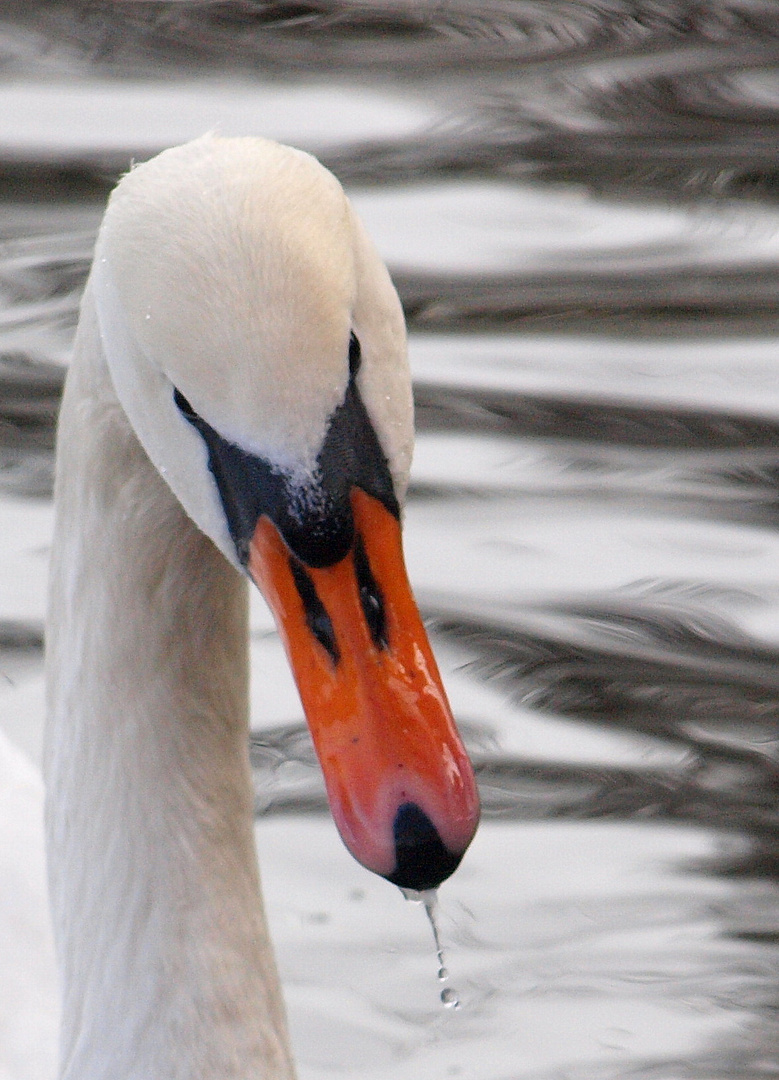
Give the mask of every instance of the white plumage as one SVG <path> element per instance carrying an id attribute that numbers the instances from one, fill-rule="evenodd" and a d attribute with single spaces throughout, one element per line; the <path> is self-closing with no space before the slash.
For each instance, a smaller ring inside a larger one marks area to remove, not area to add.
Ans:
<path id="1" fill-rule="evenodd" d="M 47 843 L 53 918 L 63 990 L 61 1080 L 287 1080 L 294 1075 L 282 1001 L 263 910 L 252 830 L 252 801 L 247 750 L 248 668 L 246 583 L 206 444 L 175 402 L 176 389 L 220 438 L 284 472 L 291 492 L 312 490 L 330 419 L 347 392 L 351 334 L 359 339 L 362 361 L 356 383 L 401 505 L 410 465 L 413 419 L 402 312 L 389 277 L 336 180 L 310 156 L 265 140 L 206 138 L 164 153 L 126 175 L 112 197 L 99 235 L 60 416 L 47 648 Z M 361 603 L 374 628 L 354 631 L 368 657 L 349 672 L 383 672 L 422 726 L 418 740 L 402 721 L 407 757 L 386 758 L 392 784 L 373 800 L 382 818 L 381 858 L 415 858 L 435 841 L 447 876 L 467 845 L 479 814 L 474 784 L 451 721 L 432 657 L 410 642 L 398 660 L 380 635 L 400 638 L 417 617 L 401 594 L 404 625 L 392 629 L 393 609 L 370 574 L 356 554 L 352 570 L 319 571 L 326 590 L 342 580 L 358 623 Z M 290 556 L 276 540 L 291 602 L 325 684 L 340 663 L 340 646 L 330 646 L 302 568 L 292 585 Z M 432 793 L 430 807 L 391 821 L 407 792 Z M 391 512 L 362 493 L 361 512 L 398 530 Z M 430 747 L 433 781 L 416 779 L 417 747 Z M 399 550 L 386 574 L 406 588 Z M 390 557 L 382 540 L 376 567 Z"/>

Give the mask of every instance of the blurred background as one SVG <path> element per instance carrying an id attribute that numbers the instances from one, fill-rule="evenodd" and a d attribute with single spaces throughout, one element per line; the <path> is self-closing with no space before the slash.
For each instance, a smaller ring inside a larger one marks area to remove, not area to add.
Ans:
<path id="1" fill-rule="evenodd" d="M 409 570 L 482 786 L 484 823 L 459 872 L 441 888 L 441 930 L 459 1008 L 443 1008 L 431 935 L 422 911 L 353 862 L 337 838 L 282 649 L 261 599 L 252 601 L 253 732 L 258 844 L 301 1080 L 518 1080 L 754 1080 L 779 1076 L 779 530 L 779 8 L 762 0 L 285 0 L 4 2 L 0 24 L 0 822 L 0 1080 L 43 1080 L 53 1074 L 57 998 L 46 922 L 40 832 L 43 619 L 56 410 L 96 230 L 109 189 L 130 164 L 207 131 L 270 136 L 316 153 L 340 178 L 390 266 L 407 314 L 419 436 L 405 525 Z"/>

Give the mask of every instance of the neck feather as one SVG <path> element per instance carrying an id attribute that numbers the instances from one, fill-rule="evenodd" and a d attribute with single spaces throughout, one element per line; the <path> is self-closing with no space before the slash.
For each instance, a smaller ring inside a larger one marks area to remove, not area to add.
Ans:
<path id="1" fill-rule="evenodd" d="M 101 351 L 93 308 L 87 295 L 60 419 L 47 649 L 47 842 L 54 926 L 63 985 L 62 1080 L 216 1080 L 287 1080 L 292 1074 L 279 987 L 262 906 L 252 828 L 252 803 L 247 748 L 248 641 L 246 584 L 205 536 L 195 528 L 148 460 L 116 400 Z"/>

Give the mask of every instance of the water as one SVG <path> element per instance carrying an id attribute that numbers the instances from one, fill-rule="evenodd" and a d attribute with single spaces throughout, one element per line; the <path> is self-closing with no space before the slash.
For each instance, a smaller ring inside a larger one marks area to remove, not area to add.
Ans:
<path id="1" fill-rule="evenodd" d="M 438 922 L 438 900 L 437 889 L 426 890 L 422 892 L 409 889 L 401 889 L 403 894 L 407 900 L 423 905 L 432 932 L 438 967 L 437 976 L 440 983 L 446 983 L 449 979 L 449 971 L 445 964 L 445 959 Z M 444 987 L 440 993 L 440 999 L 445 1008 L 459 1008 L 460 1003 L 457 991 L 452 987 Z"/>
<path id="2" fill-rule="evenodd" d="M 383 1078 L 740 1080 L 778 1076 L 777 719 L 779 712 L 779 391 L 777 387 L 779 24 L 774 5 L 753 0 L 635 3 L 327 4 L 315 0 L 282 4 L 18 5 L 0 21 L 0 533 L 6 541 L 0 573 L 0 726 L 21 754 L 3 786 L 15 806 L 0 860 L 0 912 L 28 914 L 0 926 L 0 1074 L 23 1080 L 50 1076 L 56 997 L 45 938 L 37 819 L 42 698 L 40 665 L 54 415 L 95 229 L 107 191 L 130 160 L 213 127 L 272 135 L 317 151 L 342 179 L 391 266 L 408 314 L 419 436 L 406 521 L 407 559 L 454 705 L 479 773 L 485 821 L 460 870 L 442 887 L 438 918 L 461 1008 L 443 1009 L 425 922 L 391 887 L 356 866 L 337 839 L 280 643 L 259 597 L 253 601 L 253 759 L 265 890 L 302 1078 Z"/>

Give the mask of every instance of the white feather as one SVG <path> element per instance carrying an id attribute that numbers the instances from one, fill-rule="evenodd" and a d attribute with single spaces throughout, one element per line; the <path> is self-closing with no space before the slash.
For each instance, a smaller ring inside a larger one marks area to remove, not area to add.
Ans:
<path id="1" fill-rule="evenodd" d="M 252 833 L 252 805 L 247 754 L 248 680 L 246 595 L 201 440 L 173 403 L 174 384 L 220 434 L 301 477 L 312 470 L 331 415 L 346 391 L 349 335 L 354 328 L 362 343 L 361 391 L 403 500 L 408 475 L 413 425 L 402 313 L 388 276 L 335 179 L 308 155 L 258 139 L 224 140 L 208 136 L 131 170 L 113 194 L 98 241 L 60 418 L 47 658 L 47 837 L 54 926 L 63 985 L 61 1080 L 288 1080 L 293 1074 L 280 991 L 263 913 Z"/>

